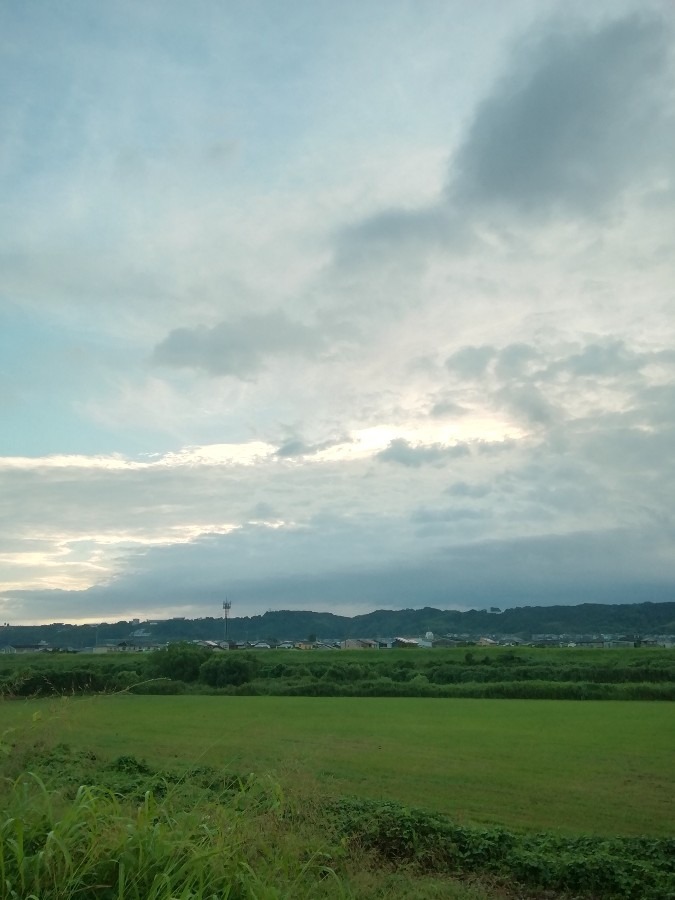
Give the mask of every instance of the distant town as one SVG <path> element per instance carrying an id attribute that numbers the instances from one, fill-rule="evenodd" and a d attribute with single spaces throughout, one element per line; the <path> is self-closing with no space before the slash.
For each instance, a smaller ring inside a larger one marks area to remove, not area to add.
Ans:
<path id="1" fill-rule="evenodd" d="M 259 616 L 230 618 L 231 603 L 226 602 L 222 616 L 193 619 L 177 617 L 164 620 L 127 620 L 80 625 L 59 622 L 41 625 L 15 625 L 8 622 L 0 624 L 0 653 L 73 652 L 95 653 L 148 652 L 178 642 L 188 642 L 219 651 L 262 651 L 274 649 L 292 651 L 386 650 L 392 648 L 431 649 L 462 646 L 527 646 L 573 648 L 675 647 L 675 603 L 649 603 L 622 605 L 580 604 L 575 606 L 523 607 L 503 611 L 496 607 L 462 612 L 429 608 L 392 611 L 381 610 L 354 617 L 304 611 L 271 611 Z"/>

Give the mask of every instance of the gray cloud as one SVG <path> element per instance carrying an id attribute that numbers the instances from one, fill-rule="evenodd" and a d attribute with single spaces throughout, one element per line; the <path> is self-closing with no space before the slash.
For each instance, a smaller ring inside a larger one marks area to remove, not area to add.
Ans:
<path id="1" fill-rule="evenodd" d="M 251 521 L 270 521 L 278 519 L 279 517 L 278 511 L 269 503 L 262 501 L 255 504 L 255 505 L 249 512 L 247 518 Z"/>
<path id="2" fill-rule="evenodd" d="M 516 343 L 505 347 L 499 352 L 498 359 L 495 366 L 495 373 L 498 378 L 505 379 L 524 375 L 528 369 L 540 358 L 540 353 L 533 347 L 524 343 Z"/>
<path id="3" fill-rule="evenodd" d="M 438 444 L 426 445 L 413 445 L 404 439 L 396 439 L 391 441 L 388 447 L 376 455 L 376 459 L 385 462 L 393 463 L 411 468 L 418 468 L 424 465 L 443 465 L 448 459 L 463 457 L 470 455 L 469 448 L 464 444 L 458 444 L 449 447 Z"/>
<path id="4" fill-rule="evenodd" d="M 589 32 L 562 30 L 521 43 L 516 64 L 482 104 L 453 163 L 453 177 L 447 193 L 448 202 L 471 208 L 497 204 L 522 213 L 548 214 L 559 211 L 595 215 L 611 207 L 629 185 L 654 175 L 664 166 L 672 167 L 673 120 L 667 107 L 669 30 L 665 21 L 632 16 Z"/>
<path id="5" fill-rule="evenodd" d="M 417 209 L 390 208 L 343 229 L 336 244 L 336 261 L 354 264 L 378 256 L 397 244 L 426 251 L 438 246 L 455 252 L 473 245 L 479 227 L 516 216 L 525 221 L 574 216 L 595 220 L 618 208 L 627 189 L 639 186 L 652 193 L 651 203 L 667 204 L 672 193 L 665 181 L 673 175 L 675 120 L 672 97 L 671 22 L 664 17 L 633 15 L 592 28 L 574 28 L 558 21 L 534 29 L 515 46 L 509 67 L 477 109 L 462 142 L 450 162 L 445 186 L 437 201 Z"/>
<path id="6" fill-rule="evenodd" d="M 279 447 L 275 452 L 276 457 L 289 458 L 300 456 L 311 455 L 318 451 L 317 446 L 309 445 L 299 439 L 291 439 Z"/>
<path id="7" fill-rule="evenodd" d="M 622 340 L 602 336 L 593 341 L 546 345 L 518 342 L 500 348 L 487 345 L 461 347 L 446 360 L 445 367 L 454 377 L 453 388 L 459 394 L 480 390 L 482 400 L 497 409 L 505 410 L 519 422 L 539 427 L 553 427 L 578 418 L 584 422 L 584 407 L 595 394 L 595 405 L 612 397 L 608 409 L 595 408 L 587 425 L 598 428 L 601 421 L 608 427 L 615 427 L 612 418 L 622 417 L 621 427 L 636 426 L 644 422 L 655 397 L 666 397 L 665 386 L 650 384 L 650 372 L 658 372 L 657 378 L 673 378 L 674 353 L 669 350 L 648 350 L 631 348 Z M 652 417 L 651 421 L 659 426 L 663 424 Z"/>
<path id="8" fill-rule="evenodd" d="M 483 521 L 489 517 L 489 513 L 481 510 L 465 507 L 454 507 L 430 509 L 425 507 L 413 511 L 410 518 L 412 522 L 419 524 L 454 523 L 470 520 L 474 520 Z"/>
<path id="9" fill-rule="evenodd" d="M 60 619 L 89 616 L 98 609 L 112 616 L 157 603 L 168 618 L 178 608 L 181 614 L 212 615 L 225 594 L 235 599 L 237 615 L 246 615 L 267 608 L 320 609 L 331 603 L 343 609 L 400 608 L 410 606 L 466 607 L 540 605 L 592 602 L 610 603 L 660 601 L 672 598 L 673 554 L 664 553 L 666 538 L 657 531 L 643 532 L 615 529 L 601 533 L 577 532 L 572 534 L 478 542 L 453 547 L 406 562 L 353 566 L 347 558 L 301 572 L 251 575 L 237 562 L 241 555 L 241 536 L 210 538 L 185 546 L 149 550 L 138 558 L 135 570 L 106 584 L 83 591 L 19 591 L 10 593 L 14 612 L 31 609 L 33 616 L 49 620 L 58 608 Z M 283 540 L 277 541 L 275 531 L 267 530 L 259 552 L 276 557 L 289 549 Z M 306 552 L 313 544 L 300 539 L 300 550 Z"/>
<path id="10" fill-rule="evenodd" d="M 546 371 L 547 376 L 563 372 L 576 377 L 613 377 L 627 375 L 638 371 L 650 361 L 651 354 L 640 354 L 628 349 L 623 341 L 615 340 L 610 340 L 603 343 L 590 343 L 581 350 L 551 364 Z M 659 359 L 663 356 L 658 354 Z"/>
<path id="11" fill-rule="evenodd" d="M 348 443 L 352 443 L 352 439 L 347 436 L 342 436 L 337 438 L 331 439 L 317 443 L 310 444 L 299 438 L 291 438 L 279 447 L 275 452 L 276 456 L 282 458 L 290 458 L 315 455 L 322 451 L 332 447 Z"/>
<path id="12" fill-rule="evenodd" d="M 632 427 L 632 422 L 622 423 L 620 416 L 616 422 L 608 416 L 607 421 L 599 422 L 594 418 L 589 427 L 569 436 L 569 445 L 577 457 L 601 469 L 605 478 L 612 478 L 625 497 L 625 514 L 629 516 L 628 502 L 635 504 L 634 512 L 669 518 L 673 500 L 671 496 L 675 473 L 675 429 L 671 419 L 662 420 L 648 428 Z"/>
<path id="13" fill-rule="evenodd" d="M 282 310 L 265 314 L 243 316 L 236 320 L 223 322 L 211 328 L 204 327 L 192 329 L 184 328 L 174 330 L 155 348 L 152 359 L 154 363 L 165 366 L 194 368 L 215 376 L 251 377 L 263 369 L 268 358 L 275 356 L 314 356 L 324 343 L 319 331 L 290 318 Z"/>
<path id="14" fill-rule="evenodd" d="M 483 497 L 490 493 L 490 489 L 487 486 L 479 484 L 472 484 L 462 481 L 454 483 L 445 489 L 444 493 L 450 496 L 466 498 L 478 499 Z"/>
<path id="15" fill-rule="evenodd" d="M 497 382 L 524 383 L 528 381 L 540 383 L 549 381 L 561 375 L 573 378 L 619 378 L 635 374 L 650 363 L 672 364 L 672 355 L 669 351 L 641 352 L 628 348 L 623 340 L 604 338 L 573 347 L 551 348 L 546 351 L 536 346 L 522 342 L 510 344 L 502 348 L 487 345 L 462 347 L 446 359 L 445 366 L 450 372 L 465 380 L 479 380 L 488 375 L 493 376 Z"/>
<path id="16" fill-rule="evenodd" d="M 453 401 L 444 399 L 438 399 L 433 405 L 430 410 L 430 416 L 435 418 L 454 417 L 459 417 L 467 415 L 468 409 Z"/>
<path id="17" fill-rule="evenodd" d="M 340 230 L 336 239 L 336 263 L 352 267 L 369 264 L 383 256 L 389 256 L 391 245 L 404 245 L 413 250 L 424 250 L 436 246 L 447 246 L 450 241 L 457 250 L 469 244 L 470 237 L 465 224 L 452 210 L 439 204 L 424 208 L 414 209 L 389 209 Z"/>
<path id="18" fill-rule="evenodd" d="M 520 420 L 524 420 L 529 424 L 537 426 L 551 426 L 560 420 L 560 413 L 536 385 L 529 383 L 517 383 L 507 385 L 497 392 L 496 397 L 499 402 Z"/>
<path id="19" fill-rule="evenodd" d="M 669 423 L 675 421 L 675 384 L 654 385 L 643 388 L 636 398 L 634 420 L 633 424 L 647 424 L 657 428 L 670 427 Z"/>
<path id="20" fill-rule="evenodd" d="M 467 346 L 457 351 L 448 358 L 445 364 L 448 369 L 464 378 L 478 378 L 483 375 L 496 352 L 494 347 L 484 345 L 482 346 Z"/>

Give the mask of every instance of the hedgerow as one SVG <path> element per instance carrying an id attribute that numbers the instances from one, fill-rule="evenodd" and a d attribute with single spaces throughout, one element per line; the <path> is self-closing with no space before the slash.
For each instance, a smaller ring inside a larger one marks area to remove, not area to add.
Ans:
<path id="1" fill-rule="evenodd" d="M 406 659 L 389 656 L 388 652 L 368 653 L 361 662 L 354 659 L 354 654 L 293 654 L 281 660 L 264 652 L 219 652 L 185 643 L 143 655 L 114 654 L 117 659 L 71 658 L 0 669 L 0 695 L 21 697 L 130 690 L 136 693 L 169 694 L 205 692 L 302 696 L 375 696 L 598 700 L 675 700 L 675 653 L 661 653 L 651 660 L 648 651 L 638 661 L 607 656 L 607 651 L 588 651 L 587 663 L 565 661 L 564 651 L 545 659 L 511 651 L 479 657 L 470 650 L 461 657 L 410 651 Z"/>
<path id="2" fill-rule="evenodd" d="M 473 872 L 488 873 L 520 883 L 529 888 L 607 898 L 630 898 L 634 900 L 664 900 L 675 897 L 675 839 L 633 838 L 566 837 L 549 834 L 520 834 L 500 828 L 473 828 L 456 824 L 447 817 L 389 802 L 357 799 L 340 799 L 329 804 L 331 819 L 346 838 L 370 849 L 392 862 L 413 864 L 425 870 L 452 872 Z"/>

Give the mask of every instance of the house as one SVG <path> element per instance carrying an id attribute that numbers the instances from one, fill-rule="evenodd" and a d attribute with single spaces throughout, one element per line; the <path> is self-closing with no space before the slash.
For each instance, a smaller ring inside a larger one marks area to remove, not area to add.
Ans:
<path id="1" fill-rule="evenodd" d="M 19 654 L 28 653 L 49 652 L 51 649 L 44 640 L 36 644 L 23 644 L 5 645 L 2 649 L 2 653 L 15 653 Z"/>
<path id="2" fill-rule="evenodd" d="M 393 639 L 391 646 L 398 649 L 410 649 L 417 648 L 419 645 L 418 640 L 398 637 Z"/>
<path id="3" fill-rule="evenodd" d="M 214 651 L 230 650 L 228 643 L 212 640 L 196 640 L 192 642 L 197 646 Z"/>
<path id="4" fill-rule="evenodd" d="M 348 639 L 340 642 L 340 649 L 353 650 L 368 650 L 379 649 L 379 642 L 369 639 Z"/>

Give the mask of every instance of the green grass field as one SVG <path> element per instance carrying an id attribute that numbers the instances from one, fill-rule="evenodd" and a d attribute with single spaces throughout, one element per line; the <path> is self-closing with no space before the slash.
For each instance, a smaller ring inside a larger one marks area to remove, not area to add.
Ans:
<path id="1" fill-rule="evenodd" d="M 675 713 L 670 703 L 432 700 L 416 698 L 293 698 L 192 696 L 159 697 L 122 695 L 62 699 L 0 702 L 0 737 L 21 742 L 44 737 L 111 756 L 132 754 L 164 769 L 203 764 L 225 767 L 235 773 L 271 772 L 298 795 L 350 795 L 393 800 L 449 814 L 459 822 L 504 825 L 513 828 L 613 835 L 672 835 L 675 824 L 672 801 L 675 785 Z"/>

